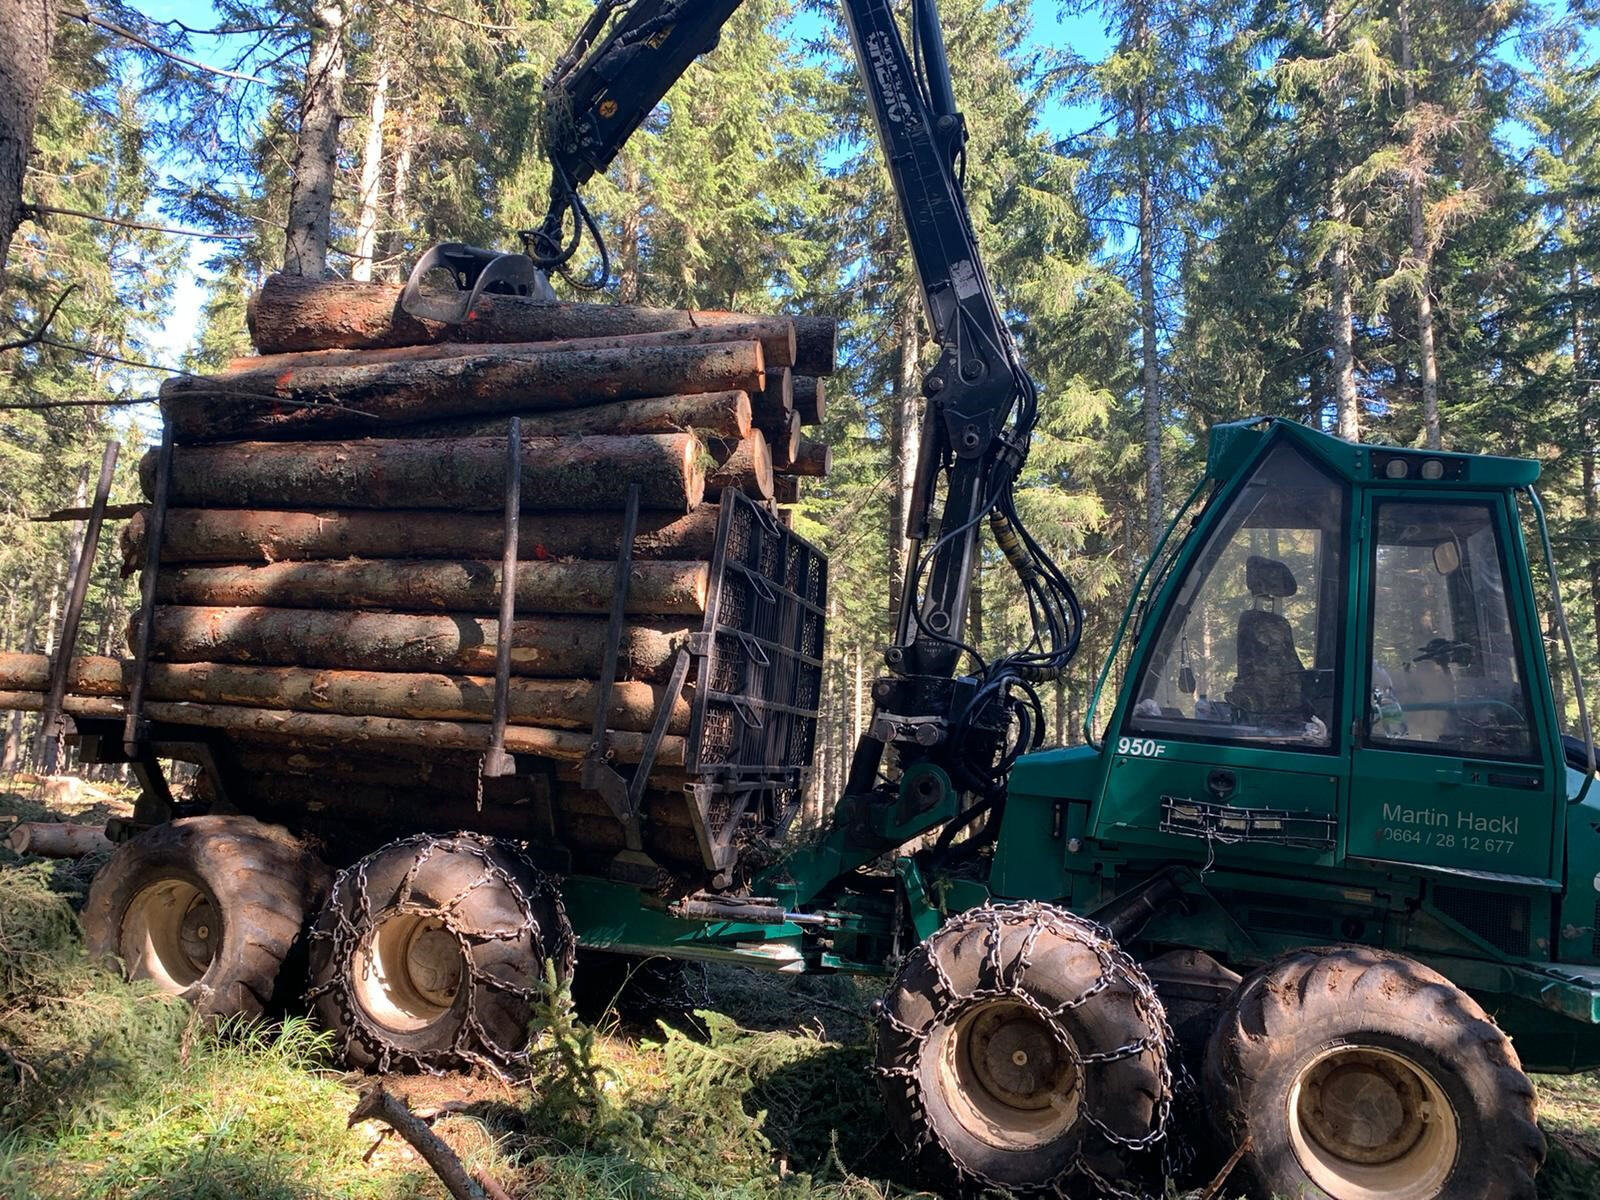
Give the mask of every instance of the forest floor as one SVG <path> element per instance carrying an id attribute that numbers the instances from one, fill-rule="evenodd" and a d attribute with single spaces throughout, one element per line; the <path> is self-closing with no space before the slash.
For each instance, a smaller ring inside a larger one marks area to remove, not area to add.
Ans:
<path id="1" fill-rule="evenodd" d="M 875 989 L 845 978 L 781 978 L 728 968 L 694 969 L 637 987 L 625 1019 L 603 997 L 583 1005 L 594 1021 L 583 1025 L 557 1004 L 544 1015 L 544 1070 L 535 1089 L 464 1076 L 390 1077 L 384 1084 L 424 1115 L 470 1167 L 483 1169 L 513 1196 L 592 1200 L 869 1200 L 921 1196 L 888 1130 L 870 1077 L 867 1008 Z M 447 1194 L 410 1148 L 378 1123 L 345 1124 L 365 1078 L 338 1071 L 327 1038 L 297 1015 L 257 1029 L 212 1031 L 191 1021 L 185 1006 L 108 975 L 86 959 L 75 915 L 99 860 L 50 862 L 11 855 L 0 841 L 0 1198 L 158 1197 L 162 1200 L 443 1197 Z M 1539 1183 L 1542 1200 L 1575 1200 L 1600 1194 L 1600 1075 L 1538 1079 L 1551 1156 Z M 0 785 L 0 838 L 14 819 L 98 820 L 126 810 L 126 796 L 111 788 L 7 790 Z M 642 1015 L 653 1003 L 679 1012 L 669 1024 Z"/>

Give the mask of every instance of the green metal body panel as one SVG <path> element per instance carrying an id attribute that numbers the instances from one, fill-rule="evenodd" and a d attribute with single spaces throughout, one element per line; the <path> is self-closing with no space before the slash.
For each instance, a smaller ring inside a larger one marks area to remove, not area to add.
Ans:
<path id="1" fill-rule="evenodd" d="M 1537 1071 L 1600 1067 L 1600 792 L 1585 794 L 1583 775 L 1566 767 L 1517 501 L 1540 473 L 1536 462 L 1347 444 L 1286 421 L 1224 425 L 1213 431 L 1203 489 L 1211 494 L 1181 542 L 1142 579 L 1116 643 L 1131 633 L 1132 649 L 1103 744 L 1043 750 L 1015 764 L 987 872 L 944 876 L 899 849 L 957 817 L 962 800 L 943 773 L 922 766 L 906 771 L 897 790 L 840 798 L 826 831 L 755 877 L 753 892 L 823 917 L 824 926 L 692 924 L 641 907 L 633 890 L 595 880 L 569 880 L 566 897 L 583 945 L 798 968 L 881 972 L 949 915 L 989 900 L 1043 899 L 1092 915 L 1161 872 L 1183 892 L 1183 904 L 1165 906 L 1140 932 L 1136 955 L 1183 947 L 1205 950 L 1241 973 L 1308 943 L 1357 942 L 1413 955 L 1475 994 L 1515 1037 L 1524 1063 Z M 1342 579 L 1318 594 L 1336 616 L 1337 642 L 1330 660 L 1329 720 L 1321 743 L 1290 745 L 1137 732 L 1129 721 L 1140 676 L 1191 567 L 1267 453 L 1290 445 L 1343 488 Z M 1380 505 L 1418 495 L 1440 505 L 1472 504 L 1500 547 L 1505 612 L 1517 639 L 1515 669 L 1526 699 L 1527 754 L 1493 760 L 1374 740 L 1366 696 L 1378 686 L 1372 644 L 1374 544 Z M 1187 819 L 1222 794 L 1225 822 L 1198 836 Z M 861 874 L 874 861 L 892 864 L 889 873 Z"/>

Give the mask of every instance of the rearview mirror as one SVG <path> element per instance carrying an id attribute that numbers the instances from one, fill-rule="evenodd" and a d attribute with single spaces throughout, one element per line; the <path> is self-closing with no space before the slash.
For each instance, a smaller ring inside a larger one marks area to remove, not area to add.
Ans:
<path id="1" fill-rule="evenodd" d="M 1461 565 L 1460 553 L 1457 544 L 1453 540 L 1437 544 L 1434 548 L 1432 554 L 1434 564 L 1439 574 L 1448 575 L 1459 569 Z"/>

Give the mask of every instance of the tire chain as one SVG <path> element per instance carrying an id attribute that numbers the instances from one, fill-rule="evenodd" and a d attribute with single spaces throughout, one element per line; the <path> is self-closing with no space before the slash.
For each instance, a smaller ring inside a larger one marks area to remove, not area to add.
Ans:
<path id="1" fill-rule="evenodd" d="M 936 990 L 949 1007 L 966 1007 L 977 1001 L 1004 998 L 1024 1004 L 1049 1027 L 1079 1070 L 1090 1064 L 1121 1060 L 1143 1054 L 1158 1042 L 1163 1049 L 1174 1044 L 1164 1008 L 1148 978 L 1104 926 L 1039 900 L 998 906 L 984 905 L 953 916 L 906 958 L 889 990 L 899 986 L 906 971 L 922 954 L 933 970 Z M 1118 1200 L 1145 1200 L 1145 1193 L 1130 1190 L 1104 1178 L 1086 1162 L 1082 1146 L 1056 1180 L 1036 1185 L 1008 1185 L 962 1163 L 923 1112 L 916 1068 L 922 1046 L 936 1022 L 919 1031 L 895 1016 L 887 1002 L 876 1006 L 879 1024 L 900 1035 L 904 1042 L 892 1065 L 873 1067 L 877 1075 L 908 1080 L 911 1102 L 919 1112 L 917 1142 L 912 1151 L 919 1156 L 934 1142 L 963 1186 L 973 1191 L 1044 1200 L 1066 1197 L 1074 1178 L 1086 1179 L 1103 1194 Z M 1080 994 L 1052 1010 L 1020 987 L 1041 934 L 1051 929 L 1092 951 L 1101 963 L 1097 980 Z M 1142 1022 L 1157 1032 L 1107 1051 L 1081 1054 L 1059 1018 L 1105 991 L 1119 976 L 1133 988 L 1133 1002 Z M 951 981 L 939 956 L 931 951 L 932 938 L 960 934 L 976 926 L 986 930 L 985 974 L 994 981 L 962 993 Z M 1155 1121 L 1149 1133 L 1134 1139 L 1117 1133 L 1086 1109 L 1080 1108 L 1081 1117 L 1108 1143 L 1137 1154 L 1160 1146 L 1169 1151 L 1168 1127 L 1174 1097 L 1174 1080 L 1164 1052 L 1161 1061 Z M 1005 977 L 1000 951 L 1006 926 L 1029 926 L 1009 981 Z M 1168 1154 L 1163 1153 L 1163 1174 L 1170 1174 Z"/>
<path id="2" fill-rule="evenodd" d="M 343 1026 L 343 1044 L 347 1055 L 358 1042 L 380 1073 L 406 1067 L 434 1075 L 444 1074 L 449 1067 L 436 1061 L 438 1054 L 423 1055 L 393 1046 L 368 1032 L 368 1022 L 359 1019 L 349 976 L 364 941 L 374 927 L 375 912 L 366 877 L 370 862 L 398 849 L 415 848 L 414 857 L 396 892 L 396 903 L 383 905 L 381 912 L 429 915 L 439 919 L 460 944 L 466 999 L 465 1015 L 449 1051 L 453 1065 L 479 1067 L 503 1079 L 526 1073 L 531 1059 L 528 1046 L 510 1054 L 484 1052 L 494 1044 L 481 1024 L 476 1009 L 479 984 L 534 1004 L 546 995 L 544 979 L 527 986 L 489 974 L 476 966 L 471 951 L 472 942 L 513 941 L 528 934 L 544 965 L 554 956 L 558 981 L 571 979 L 577 943 L 559 889 L 514 842 L 465 832 L 443 837 L 423 833 L 390 842 L 336 876 L 323 910 L 334 915 L 333 929 L 323 929 L 320 920 L 310 935 L 310 942 L 328 941 L 332 972 L 327 982 L 309 988 L 305 998 L 309 1006 L 329 994 L 338 1006 Z M 442 905 L 412 899 L 411 889 L 421 868 L 438 851 L 464 853 L 482 863 L 481 874 Z M 471 929 L 460 920 L 456 910 L 467 897 L 490 883 L 500 883 L 511 893 L 523 918 L 517 925 L 486 930 Z M 531 900 L 535 896 L 549 900 L 556 915 L 554 954 L 546 942 Z M 493 859 L 496 850 L 515 859 L 523 880 Z M 345 904 L 347 882 L 353 904 Z"/>

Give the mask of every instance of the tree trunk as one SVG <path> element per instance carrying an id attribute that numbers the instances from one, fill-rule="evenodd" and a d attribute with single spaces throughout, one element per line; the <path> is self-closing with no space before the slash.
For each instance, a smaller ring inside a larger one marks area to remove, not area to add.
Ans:
<path id="1" fill-rule="evenodd" d="M 248 666 L 211 663 L 150 664 L 146 694 L 157 701 L 215 703 L 359 715 L 451 720 L 487 720 L 492 712 L 495 685 L 493 677 L 464 677 L 439 674 Z M 508 687 L 508 719 L 513 723 L 562 728 L 590 728 L 599 686 L 591 681 L 512 678 Z M 67 691 L 76 696 L 127 697 L 134 664 L 122 659 L 83 656 L 72 659 Z M 638 681 L 618 681 L 613 687 L 608 714 L 608 728 L 640 732 L 649 730 L 666 695 L 662 688 Z M 46 692 L 49 685 L 49 660 L 41 655 L 0 654 L 0 691 Z M 668 731 L 677 735 L 688 731 L 688 701 L 677 697 Z"/>
<path id="2" fill-rule="evenodd" d="M 289 276 L 319 278 L 325 273 L 330 234 L 333 188 L 337 165 L 346 63 L 345 39 L 348 14 L 341 0 L 317 0 L 312 9 L 312 43 L 300 113 L 300 127 L 292 163 L 283 273 Z"/>
<path id="3" fill-rule="evenodd" d="M 58 18 L 55 0 L 9 0 L 0 6 L 0 66 L 0 293 L 4 293 L 9 245 L 22 219 L 23 189 L 39 105 L 46 81 Z"/>
<path id="4" fill-rule="evenodd" d="M 487 722 L 458 722 L 304 712 L 266 708 L 151 700 L 145 704 L 144 715 L 153 721 L 294 740 L 325 739 L 337 741 L 354 748 L 391 743 L 473 751 L 488 749 L 490 726 Z M 590 732 L 512 725 L 505 729 L 504 745 L 509 752 L 576 762 L 584 759 L 591 743 Z M 69 715 L 111 719 L 123 717 L 125 705 L 121 699 L 68 696 L 64 709 Z M 622 762 L 639 762 L 647 734 L 612 731 L 607 738 L 607 748 Z M 681 766 L 685 760 L 685 741 L 680 736 L 663 737 L 655 760 L 664 766 Z M 46 698 L 40 692 L 0 692 L 0 706 L 40 711 Z"/>
<path id="5" fill-rule="evenodd" d="M 831 471 L 832 450 L 828 444 L 803 436 L 794 460 L 786 469 L 787 474 L 810 477 L 826 477 Z"/>
<path id="6" fill-rule="evenodd" d="M 242 443 L 180 449 L 174 455 L 169 502 L 181 506 L 235 506 L 297 509 L 320 506 L 386 509 L 457 509 L 492 511 L 503 508 L 506 467 L 506 440 L 484 438 L 455 440 L 387 440 L 305 443 Z M 692 434 L 523 440 L 522 508 L 554 512 L 579 506 L 590 511 L 620 510 L 626 505 L 629 484 L 641 485 L 640 507 L 686 513 L 702 502 L 705 484 L 704 448 Z M 146 495 L 153 495 L 155 467 L 153 451 L 140 464 L 140 479 Z"/>
<path id="7" fill-rule="evenodd" d="M 1429 165 L 1414 151 L 1404 173 L 1411 254 L 1418 273 L 1416 319 L 1425 444 L 1429 449 L 1442 450 L 1442 434 L 1439 408 L 1438 375 L 1431 287 L 1431 254 L 1424 222 L 1423 186 Z M 1399 36 L 1405 112 L 1413 126 L 1418 117 L 1413 56 L 1413 43 L 1408 0 L 1397 0 L 1396 12 Z"/>
<path id="8" fill-rule="evenodd" d="M 50 858 L 77 858 L 93 853 L 108 853 L 114 848 L 101 825 L 73 824 L 58 822 L 24 822 L 13 827 L 6 839 L 12 852 Z"/>
<path id="9" fill-rule="evenodd" d="M 750 314 L 591 303 L 550 303 L 505 296 L 483 296 L 469 321 L 458 325 L 419 320 L 399 310 L 400 287 L 333 280 L 312 280 L 271 275 L 249 305 L 247 317 L 254 344 L 262 354 L 331 349 L 368 349 L 448 342 L 541 342 L 667 331 L 750 321 Z M 791 317 L 797 339 L 793 367 L 807 375 L 829 375 L 835 370 L 836 322 L 831 318 Z"/>
<path id="10" fill-rule="evenodd" d="M 918 304 L 914 294 L 906 289 L 902 298 L 896 326 L 895 372 L 888 425 L 891 478 L 894 484 L 888 506 L 888 618 L 892 630 L 898 618 L 908 567 L 907 525 L 913 493 L 921 425 L 919 412 L 920 340 L 918 325 Z M 789 469 L 793 469 L 800 456 L 798 447 Z"/>
<path id="11" fill-rule="evenodd" d="M 1338 436 L 1352 442 L 1360 440 L 1360 412 L 1354 377 L 1354 308 L 1348 249 L 1342 231 L 1328 255 L 1327 268 L 1330 297 L 1328 310 L 1333 346 L 1333 373 Z M 1348 222 L 1348 212 L 1339 175 L 1341 167 L 1336 154 L 1329 186 L 1328 214 L 1330 223 L 1341 228 Z M 1324 12 L 1323 33 L 1325 44 L 1331 49 L 1336 34 L 1339 17 L 1336 6 L 1330 2 Z M 1338 144 L 1338 116 L 1330 110 L 1328 121 L 1334 146 Z"/>
<path id="12" fill-rule="evenodd" d="M 1144 459 L 1146 478 L 1146 542 L 1150 554 L 1161 534 L 1164 508 L 1162 445 L 1162 403 L 1158 339 L 1155 258 L 1158 237 L 1154 200 L 1154 183 L 1147 145 L 1149 134 L 1148 88 L 1142 78 L 1134 88 L 1133 115 L 1138 164 L 1138 234 L 1142 377 L 1142 408 L 1144 428 Z M 1149 39 L 1147 7 L 1142 3 L 1136 6 L 1135 44 L 1139 54 L 1145 54 Z"/>
<path id="13" fill-rule="evenodd" d="M 21 768 L 23 751 L 23 716 L 21 711 L 12 711 L 8 719 L 3 748 L 0 748 L 0 773 L 11 773 Z M 33 594 L 27 620 L 22 632 L 22 652 L 31 656 L 37 645 L 37 625 L 42 603 L 42 593 L 36 590 Z"/>
<path id="14" fill-rule="evenodd" d="M 734 390 L 699 394 L 672 395 L 599 404 L 589 407 L 522 414 L 521 432 L 523 437 L 560 437 L 606 435 L 665 434 L 683 432 L 737 441 L 751 434 L 753 420 L 749 398 L 746 392 Z M 432 437 L 505 437 L 508 417 L 480 418 L 474 417 L 376 431 L 379 436 Z"/>
<path id="15" fill-rule="evenodd" d="M 193 562 L 240 563 L 356 558 L 490 558 L 502 552 L 504 532 L 502 515 L 441 512 L 324 511 L 320 512 L 175 508 L 167 513 L 162 550 L 162 564 Z M 569 513 L 525 514 L 519 524 L 519 556 L 523 561 L 566 558 L 615 560 L 620 552 L 620 523 L 614 514 Z M 704 504 L 687 515 L 641 510 L 632 553 L 636 559 L 709 560 L 714 543 L 720 509 Z M 143 566 L 147 520 L 142 512 L 128 522 L 121 537 L 124 576 Z"/>
<path id="16" fill-rule="evenodd" d="M 373 277 L 377 244 L 385 127 L 390 79 L 390 68 L 387 38 L 375 36 L 371 53 L 377 61 L 377 76 L 373 83 L 369 105 L 368 122 L 360 169 L 355 254 L 350 276 L 356 281 L 369 282 Z"/>
<path id="17" fill-rule="evenodd" d="M 454 615 L 420 615 L 261 608 L 157 607 L 152 645 L 155 659 L 176 662 L 208 662 L 484 675 L 495 671 L 497 622 L 493 619 Z M 602 670 L 608 623 L 605 619 L 578 617 L 545 617 L 515 621 L 512 635 L 511 670 L 514 675 L 573 679 L 596 678 Z M 625 626 L 618 677 L 658 680 L 666 676 L 678 649 L 688 643 L 691 630 L 683 625 L 636 623 Z"/>
<path id="18" fill-rule="evenodd" d="M 805 426 L 822 424 L 826 416 L 826 386 L 824 381 L 813 376 L 795 375 L 792 379 L 792 404 Z"/>
<path id="19" fill-rule="evenodd" d="M 405 274 L 400 262 L 411 225 L 409 198 L 416 139 L 416 126 L 408 113 L 401 113 L 390 205 L 390 232 L 386 240 L 389 245 L 385 255 L 391 265 L 385 270 L 385 277 L 391 279 L 403 278 Z"/>
<path id="20" fill-rule="evenodd" d="M 180 443 L 265 434 L 300 438 L 330 433 L 368 433 L 383 427 L 451 417 L 568 408 L 675 393 L 705 393 L 732 390 L 759 391 L 765 376 L 760 342 L 743 342 L 549 351 L 537 347 L 493 346 L 470 354 L 358 365 L 259 370 L 210 377 L 177 376 L 161 385 L 162 411 Z"/>
<path id="21" fill-rule="evenodd" d="M 227 373 L 260 372 L 263 378 L 279 379 L 285 371 L 300 371 L 308 368 L 361 367 L 485 357 L 520 359 L 536 355 L 609 350 L 645 350 L 664 347 L 707 346 L 741 342 L 760 342 L 766 389 L 751 398 L 775 396 L 781 384 L 784 409 L 792 407 L 788 365 L 796 353 L 795 327 L 790 317 L 758 317 L 685 328 L 539 341 L 520 340 L 500 343 L 460 342 L 402 346 L 374 349 L 329 349 L 240 357 L 228 361 Z"/>
<path id="22" fill-rule="evenodd" d="M 293 562 L 254 566 L 215 566 L 162 569 L 157 578 L 157 603 L 227 607 L 264 607 L 402 610 L 412 612 L 498 613 L 501 591 L 500 561 L 429 560 L 409 561 L 351 559 L 337 562 Z M 617 568 L 608 562 L 519 562 L 516 574 L 516 609 L 519 615 L 538 613 L 605 615 L 610 612 Z M 709 566 L 699 562 L 644 561 L 634 564 L 630 573 L 626 612 L 636 616 L 703 616 L 709 585 Z"/>
<path id="23" fill-rule="evenodd" d="M 716 465 L 709 470 L 705 482 L 706 497 L 712 500 L 719 499 L 723 491 L 731 489 L 762 499 L 771 499 L 774 494 L 774 480 L 772 458 L 765 438 L 759 430 L 753 430 L 748 437 L 736 443 L 713 443 L 709 448 Z"/>

